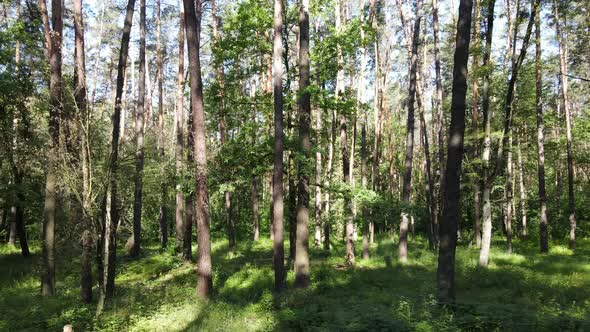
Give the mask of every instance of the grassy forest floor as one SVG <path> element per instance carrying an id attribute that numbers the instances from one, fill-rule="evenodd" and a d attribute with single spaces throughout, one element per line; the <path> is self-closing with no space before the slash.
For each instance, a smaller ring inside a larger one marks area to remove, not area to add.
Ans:
<path id="1" fill-rule="evenodd" d="M 37 330 L 61 331 L 64 324 L 73 324 L 75 330 L 148 331 L 162 331 L 339 330 L 406 330 L 429 331 L 454 330 L 590 330 L 590 240 L 579 240 L 577 252 L 573 253 L 563 244 L 552 242 L 550 254 L 540 256 L 535 242 L 515 242 L 515 254 L 505 255 L 503 242 L 494 242 L 490 267 L 486 270 L 477 268 L 478 249 L 462 246 L 457 249 L 457 306 L 454 310 L 442 309 L 435 303 L 436 256 L 428 250 L 426 241 L 418 238 L 410 242 L 408 264 L 397 263 L 397 248 L 390 239 L 380 239 L 371 249 L 372 258 L 366 262 L 357 258 L 357 267 L 350 269 L 343 266 L 344 248 L 338 244 L 329 254 L 320 250 L 312 250 L 312 285 L 306 290 L 290 289 L 275 298 L 271 292 L 273 281 L 271 242 L 266 238 L 258 242 L 241 242 L 235 253 L 228 253 L 227 241 L 219 240 L 213 243 L 214 282 L 215 294 L 209 303 L 200 302 L 196 295 L 195 264 L 183 264 L 181 258 L 159 250 L 156 245 L 145 248 L 141 259 L 132 261 L 121 255 L 118 261 L 115 298 L 109 303 L 99 318 L 95 318 L 96 304 L 83 305 L 79 299 L 79 260 L 62 255 L 58 267 L 57 297 L 42 299 L 39 289 L 39 246 L 33 245 L 33 258 L 23 259 L 15 248 L 0 244 L 0 331 Z M 288 282 L 292 284 L 294 273 L 289 271 Z"/>

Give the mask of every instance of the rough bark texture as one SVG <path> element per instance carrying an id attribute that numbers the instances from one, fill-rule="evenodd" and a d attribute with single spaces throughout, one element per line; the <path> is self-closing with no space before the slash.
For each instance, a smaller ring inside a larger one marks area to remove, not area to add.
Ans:
<path id="1" fill-rule="evenodd" d="M 443 100 L 443 94 L 441 70 L 441 65 L 439 43 L 438 0 L 433 0 L 432 5 L 433 42 L 435 70 L 435 84 L 436 88 L 435 95 L 436 96 L 435 101 L 437 128 L 438 154 L 439 180 L 439 187 L 437 200 L 439 200 L 439 217 L 442 217 L 443 203 L 445 165 L 444 162 L 444 123 Z"/>
<path id="2" fill-rule="evenodd" d="M 460 214 L 460 206 L 459 202 L 460 190 L 461 170 L 463 155 L 465 123 L 465 101 L 467 86 L 467 66 L 469 51 L 472 4 L 472 0 L 461 0 L 459 7 L 453 73 L 451 115 L 451 121 L 449 129 L 448 152 L 445 180 L 445 186 L 443 216 L 440 227 L 440 240 L 437 275 L 437 295 L 439 304 L 453 303 L 455 299 L 455 255 L 457 236 L 457 225 Z"/>
<path id="3" fill-rule="evenodd" d="M 43 224 L 42 237 L 42 264 L 41 281 L 42 295 L 47 296 L 55 295 L 55 233 L 57 202 L 57 185 L 58 179 L 57 175 L 58 153 L 60 142 L 60 118 L 63 113 L 62 68 L 63 9 L 61 0 L 52 0 L 51 29 L 49 23 L 45 0 L 40 0 L 40 7 L 44 24 L 47 52 L 49 59 L 50 77 L 49 145 L 48 152 Z"/>
<path id="4" fill-rule="evenodd" d="M 160 190 L 160 215 L 159 220 L 160 226 L 161 248 L 165 249 L 167 247 L 168 239 L 168 229 L 167 208 L 166 199 L 168 195 L 167 191 L 168 189 L 165 167 L 165 147 L 164 118 L 164 112 L 163 101 L 164 97 L 163 84 L 163 60 L 162 53 L 161 30 L 161 0 L 156 0 L 157 42 L 156 48 L 157 58 L 157 74 L 158 96 L 158 152 L 160 163 L 160 173 L 161 177 Z"/>
<path id="5" fill-rule="evenodd" d="M 406 128 L 406 139 L 402 198 L 402 204 L 403 204 L 401 216 L 399 240 L 399 259 L 402 263 L 407 261 L 407 236 L 409 225 L 409 221 L 410 217 L 408 212 L 411 201 L 412 183 L 412 174 L 414 150 L 414 118 L 415 108 L 414 104 L 416 97 L 416 89 L 418 62 L 418 47 L 420 35 L 420 27 L 422 7 L 422 1 L 418 0 L 416 4 L 416 16 L 413 30 L 409 77 L 409 86 L 408 109 Z"/>
<path id="6" fill-rule="evenodd" d="M 283 239 L 283 107 L 282 84 L 282 57 L 283 47 L 282 43 L 283 27 L 283 0 L 274 0 L 274 8 L 273 63 L 274 117 L 274 164 L 272 186 L 272 203 L 273 211 L 272 215 L 273 247 L 273 264 L 275 276 L 275 290 L 279 291 L 285 288 L 284 246 Z"/>
<path id="7" fill-rule="evenodd" d="M 184 150 L 184 57 L 185 53 L 184 50 L 185 40 L 184 31 L 185 27 L 183 6 L 180 6 L 179 27 L 178 41 L 179 55 L 177 77 L 176 104 L 175 117 L 175 131 L 176 135 L 175 152 L 176 197 L 175 200 L 175 223 L 176 235 L 175 252 L 180 253 L 183 249 L 184 229 L 183 220 L 185 209 L 185 204 L 181 180 L 182 182 Z M 190 249 L 188 258 L 190 260 Z M 190 231 L 189 233 L 189 243 L 190 241 Z"/>
<path id="8" fill-rule="evenodd" d="M 540 9 L 537 8 L 535 15 L 536 49 L 535 63 L 536 89 L 536 103 L 537 137 L 538 157 L 537 161 L 538 171 L 538 185 L 540 226 L 539 230 L 540 248 L 541 253 L 548 253 L 549 248 L 548 241 L 548 222 L 546 189 L 545 170 L 544 137 L 544 120 L 542 94 L 542 61 L 541 56 L 542 50 L 541 46 L 540 13 Z"/>
<path id="9" fill-rule="evenodd" d="M 136 131 L 135 168 L 136 169 L 135 176 L 134 205 L 133 220 L 133 243 L 129 255 L 132 257 L 138 257 L 140 253 L 141 239 L 142 198 L 143 192 L 144 149 L 144 134 L 146 94 L 146 0 L 139 0 L 140 14 L 140 29 L 139 52 L 138 104 L 136 111 L 136 123 L 135 127 Z"/>
<path id="10" fill-rule="evenodd" d="M 480 14 L 479 0 L 475 0 L 474 7 L 474 20 L 473 25 L 474 39 L 473 48 L 477 51 L 473 52 L 472 61 L 472 72 L 473 74 L 472 85 L 472 148 L 473 158 L 477 158 L 479 154 L 479 123 L 478 125 L 479 118 L 478 95 L 479 90 L 477 72 L 479 64 L 479 50 Z M 475 176 L 473 180 L 474 206 L 474 233 L 475 243 L 477 248 L 481 248 L 481 202 L 480 198 L 481 190 L 481 181 L 479 176 Z M 478 173 L 476 167 L 476 175 Z"/>
<path id="11" fill-rule="evenodd" d="M 309 255 L 309 210 L 310 192 L 309 183 L 311 167 L 311 137 L 310 133 L 311 121 L 311 107 L 310 94 L 308 88 L 310 81 L 309 38 L 309 0 L 302 0 L 300 4 L 299 17 L 299 97 L 298 105 L 299 107 L 299 146 L 300 159 L 298 166 L 298 183 L 297 190 L 298 202 L 297 200 L 295 263 L 295 285 L 298 287 L 308 287 L 310 280 Z"/>
<path id="12" fill-rule="evenodd" d="M 213 288 L 211 254 L 210 228 L 207 177 L 207 158 L 205 120 L 202 85 L 200 57 L 200 37 L 202 10 L 201 0 L 197 0 L 196 4 L 191 0 L 184 0 L 187 43 L 189 58 L 192 115 L 193 117 L 194 153 L 196 192 L 195 214 L 197 221 L 198 248 L 197 293 L 202 298 L 208 299 Z"/>

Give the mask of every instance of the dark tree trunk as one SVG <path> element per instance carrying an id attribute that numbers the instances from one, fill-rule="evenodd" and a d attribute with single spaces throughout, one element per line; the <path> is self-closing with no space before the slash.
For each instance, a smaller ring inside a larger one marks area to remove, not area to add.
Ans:
<path id="1" fill-rule="evenodd" d="M 107 297 L 111 297 L 114 293 L 115 285 L 116 234 L 119 215 L 117 184 L 117 176 L 119 163 L 118 159 L 119 149 L 121 106 L 121 101 L 123 94 L 124 73 L 126 69 L 128 54 L 130 35 L 134 10 L 135 0 L 129 0 L 127 5 L 120 50 L 117 72 L 115 104 L 114 111 L 112 117 L 112 131 L 111 146 L 109 164 L 109 186 L 105 200 L 103 236 L 101 241 L 104 247 L 103 254 L 103 287 L 101 295 L 101 302 Z"/>
<path id="2" fill-rule="evenodd" d="M 45 195 L 42 237 L 42 271 L 41 275 L 42 293 L 45 297 L 55 295 L 55 234 L 57 202 L 57 185 L 58 179 L 57 172 L 60 135 L 60 119 L 63 114 L 62 69 L 62 47 L 63 25 L 63 9 L 61 0 L 52 0 L 52 6 L 51 29 L 49 23 L 45 0 L 41 0 L 40 5 L 44 26 L 50 69 L 50 97 L 49 128 L 49 141 Z"/>
<path id="3" fill-rule="evenodd" d="M 299 19 L 299 79 L 299 99 L 298 103 L 299 113 L 299 148 L 300 158 L 298 164 L 298 182 L 297 193 L 298 197 L 296 218 L 297 224 L 296 230 L 295 283 L 296 287 L 307 287 L 310 282 L 309 253 L 309 212 L 310 190 L 309 185 L 311 157 L 311 137 L 310 133 L 311 121 L 311 107 L 310 92 L 307 90 L 310 82 L 309 39 L 309 0 L 302 0 L 300 4 Z"/>
<path id="4" fill-rule="evenodd" d="M 401 262 L 407 262 L 407 236 L 409 224 L 409 206 L 411 203 L 412 181 L 412 175 L 414 147 L 414 103 L 416 96 L 416 79 L 418 64 L 418 46 L 420 38 L 420 26 L 422 10 L 422 1 L 418 0 L 416 4 L 416 18 L 414 24 L 410 64 L 409 83 L 408 113 L 407 118 L 406 149 L 405 156 L 403 182 L 402 201 L 403 206 L 401 216 L 399 240 L 399 258 Z"/>
<path id="5" fill-rule="evenodd" d="M 538 171 L 538 189 L 540 212 L 540 249 L 541 253 L 548 253 L 549 249 L 548 238 L 548 225 L 547 200 L 546 193 L 544 141 L 544 120 L 542 94 L 542 62 L 541 55 L 542 51 L 541 44 L 540 15 L 540 7 L 535 12 L 536 54 L 535 58 L 536 94 L 536 117 L 537 123 Z"/>
<path id="6" fill-rule="evenodd" d="M 285 288 L 284 248 L 283 237 L 283 107 L 282 84 L 282 56 L 283 48 L 282 44 L 283 26 L 283 0 L 274 0 L 274 28 L 273 51 L 273 77 L 274 99 L 274 165 L 272 187 L 272 205 L 273 211 L 272 215 L 273 247 L 273 264 L 275 275 L 275 290 L 279 291 Z"/>
<path id="7" fill-rule="evenodd" d="M 193 122 L 195 175 L 196 185 L 196 196 L 195 213 L 197 221 L 198 248 L 197 289 L 198 296 L 208 299 L 213 288 L 211 254 L 210 228 L 207 177 L 207 160 L 206 137 L 205 118 L 203 98 L 200 57 L 200 39 L 202 8 L 201 0 L 194 2 L 190 0 L 184 0 L 187 43 L 189 56 L 191 99 Z"/>
<path id="8" fill-rule="evenodd" d="M 161 178 L 160 189 L 160 223 L 161 245 L 163 249 L 167 248 L 168 238 L 168 228 L 167 209 L 166 202 L 168 194 L 168 188 L 165 167 L 165 138 L 164 127 L 163 86 L 163 63 L 162 54 L 161 31 L 161 0 L 156 0 L 156 7 L 157 33 L 157 44 L 156 48 L 157 58 L 157 73 L 158 95 L 158 151 L 160 163 L 160 174 Z"/>
<path id="9" fill-rule="evenodd" d="M 90 230 L 85 230 L 82 236 L 81 241 L 82 248 L 81 267 L 80 293 L 82 301 L 85 303 L 92 303 L 92 283 L 93 285 L 92 276 L 92 256 L 93 238 Z"/>
<path id="10" fill-rule="evenodd" d="M 457 236 L 457 224 L 460 217 L 459 211 L 460 181 L 464 143 L 466 97 L 467 85 L 467 67 L 469 51 L 471 21 L 472 11 L 472 0 L 461 0 L 459 7 L 459 16 L 457 27 L 453 72 L 451 115 L 451 121 L 449 129 L 448 155 L 446 167 L 443 217 L 440 227 L 440 240 L 437 275 L 437 291 L 438 302 L 442 304 L 455 302 L 455 255 Z"/>
<path id="11" fill-rule="evenodd" d="M 179 55 L 177 77 L 176 106 L 175 115 L 175 128 L 176 132 L 175 157 L 176 185 L 176 194 L 175 221 L 176 235 L 175 252 L 180 253 L 182 250 L 184 259 L 191 260 L 190 245 L 188 246 L 188 257 L 186 251 L 183 250 L 184 246 L 184 238 L 186 225 L 183 225 L 183 219 L 185 211 L 185 204 L 183 192 L 181 184 L 182 182 L 184 150 L 184 58 L 184 50 L 185 40 L 184 31 L 185 27 L 183 6 L 180 6 L 179 28 L 178 41 Z M 190 238 L 192 225 L 191 223 L 188 234 L 190 244 Z"/>
<path id="12" fill-rule="evenodd" d="M 139 53 L 138 105 L 136 112 L 136 139 L 135 166 L 136 170 L 135 175 L 134 207 L 133 220 L 133 243 L 129 253 L 130 257 L 138 257 L 140 253 L 141 237 L 142 202 L 143 188 L 144 152 L 144 125 L 146 121 L 144 120 L 146 105 L 145 99 L 146 91 L 146 0 L 139 0 L 140 12 L 140 30 Z M 150 98 L 147 102 L 151 102 Z"/>

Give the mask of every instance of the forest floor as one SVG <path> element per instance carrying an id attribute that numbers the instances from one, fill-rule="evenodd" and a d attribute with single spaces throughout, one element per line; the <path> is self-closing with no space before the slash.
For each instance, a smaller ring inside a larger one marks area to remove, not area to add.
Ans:
<path id="1" fill-rule="evenodd" d="M 417 238 L 410 242 L 408 264 L 397 263 L 397 248 L 390 239 L 380 239 L 371 248 L 371 260 L 365 261 L 358 258 L 354 269 L 343 266 L 344 249 L 339 243 L 330 253 L 312 249 L 312 285 L 306 290 L 290 288 L 277 297 L 272 294 L 273 280 L 271 243 L 267 238 L 257 242 L 241 242 L 234 253 L 228 253 L 227 241 L 219 240 L 213 242 L 214 292 L 212 300 L 206 303 L 197 299 L 195 265 L 182 263 L 182 259 L 153 245 L 145 248 L 140 260 L 131 260 L 120 254 L 117 267 L 116 294 L 99 317 L 95 318 L 96 304 L 83 305 L 79 299 L 79 259 L 61 255 L 57 272 L 57 296 L 45 300 L 39 292 L 39 246 L 33 245 L 33 258 L 23 259 L 17 250 L 4 244 L 0 245 L 0 331 L 37 330 L 61 331 L 64 324 L 72 324 L 75 330 L 134 331 L 237 331 L 334 330 L 338 331 L 383 330 L 439 331 L 444 330 L 548 330 L 590 330 L 590 240 L 580 240 L 576 252 L 571 252 L 566 245 L 554 242 L 548 255 L 538 255 L 537 242 L 515 242 L 515 254 L 504 254 L 504 242 L 494 242 L 489 269 L 477 268 L 478 249 L 462 246 L 457 249 L 457 306 L 452 309 L 439 307 L 435 302 L 436 257 L 428 248 L 425 240 Z M 292 285 L 294 274 L 290 271 L 287 284 Z"/>

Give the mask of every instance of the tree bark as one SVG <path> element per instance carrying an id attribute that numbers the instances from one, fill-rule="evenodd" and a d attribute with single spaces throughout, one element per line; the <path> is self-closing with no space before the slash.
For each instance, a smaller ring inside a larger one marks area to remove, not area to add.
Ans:
<path id="1" fill-rule="evenodd" d="M 298 287 L 307 287 L 310 282 L 309 253 L 309 209 L 310 193 L 309 182 L 311 166 L 311 137 L 310 133 L 311 121 L 311 108 L 310 93 L 308 89 L 310 81 L 309 40 L 309 0 L 301 0 L 299 14 L 299 98 L 298 102 L 299 110 L 299 148 L 300 158 L 298 164 L 298 179 L 297 194 L 298 198 L 297 207 L 296 247 L 295 260 L 295 285 Z"/>
<path id="2" fill-rule="evenodd" d="M 259 213 L 258 190 L 258 180 L 256 176 L 253 176 L 252 179 L 251 192 L 252 190 L 252 200 L 253 222 L 253 239 L 254 241 L 258 241 L 259 237 Z"/>
<path id="3" fill-rule="evenodd" d="M 436 88 L 435 95 L 435 103 L 437 127 L 438 155 L 439 177 L 439 188 L 437 198 L 439 201 L 438 205 L 439 209 L 439 219 L 442 219 L 444 188 L 445 161 L 444 146 L 444 126 L 443 97 L 443 91 L 442 84 L 440 52 L 439 45 L 439 32 L 438 9 L 438 0 L 433 0 L 432 5 L 433 40 L 435 71 L 435 84 Z"/>
<path id="4" fill-rule="evenodd" d="M 167 190 L 167 183 L 165 167 L 165 135 L 164 130 L 163 83 L 163 64 L 162 53 L 161 30 L 161 1 L 157 0 L 156 3 L 157 43 L 156 47 L 157 59 L 157 73 L 158 95 L 158 148 L 160 163 L 160 173 L 161 179 L 160 188 L 161 192 L 160 203 L 160 219 L 159 217 L 161 240 L 161 246 L 164 250 L 167 246 L 168 240 L 168 229 L 167 210 L 166 199 L 168 195 Z"/>
<path id="5" fill-rule="evenodd" d="M 279 291 L 285 288 L 284 246 L 283 239 L 283 107 L 282 84 L 282 57 L 283 47 L 282 43 L 283 27 L 283 0 L 274 0 L 274 11 L 273 22 L 274 26 L 273 45 L 273 72 L 274 106 L 274 165 L 272 186 L 273 186 L 272 194 L 273 210 L 272 217 L 273 225 L 273 263 L 275 278 L 275 290 Z"/>
<path id="6" fill-rule="evenodd" d="M 195 212 L 197 221 L 198 246 L 197 291 L 199 296 L 206 299 L 210 296 L 213 286 L 211 256 L 210 228 L 207 177 L 207 157 L 205 120 L 202 85 L 200 55 L 200 37 L 202 10 L 201 0 L 197 0 L 196 4 L 191 0 L 183 0 L 185 13 L 187 43 L 189 58 L 192 114 L 193 118 L 194 151 L 196 194 Z"/>
<path id="7" fill-rule="evenodd" d="M 576 245 L 576 236 L 575 232 L 576 226 L 575 198 L 574 193 L 574 175 L 573 156 L 570 107 L 568 97 L 568 84 L 567 51 L 567 38 L 564 39 L 561 29 L 561 24 L 560 20 L 558 4 L 556 0 L 554 0 L 553 3 L 554 16 L 556 25 L 557 38 L 559 46 L 560 72 L 560 82 L 562 103 L 564 111 L 566 123 L 567 155 L 568 185 L 568 200 L 569 216 L 568 218 L 570 226 L 569 239 L 569 245 L 570 249 L 575 249 Z"/>
<path id="8" fill-rule="evenodd" d="M 182 186 L 184 147 L 184 57 L 185 53 L 184 50 L 185 40 L 184 31 L 185 27 L 184 20 L 184 13 L 183 6 L 180 7 L 178 42 L 179 55 L 177 77 L 176 103 L 175 118 L 175 130 L 176 134 L 175 155 L 176 195 L 175 220 L 176 236 L 175 251 L 178 253 L 183 252 L 184 259 L 190 259 L 190 248 L 189 246 L 188 256 L 184 255 L 187 252 L 183 250 L 184 230 L 183 219 L 185 211 L 185 204 Z M 190 232 L 189 230 L 189 243 L 190 241 Z"/>
<path id="9" fill-rule="evenodd" d="M 464 142 L 465 120 L 465 101 L 467 86 L 467 67 L 469 51 L 471 19 L 473 0 L 461 0 L 459 7 L 459 16 L 457 24 L 457 29 L 453 71 L 451 121 L 449 129 L 448 154 L 446 167 L 443 217 L 440 227 L 440 240 L 437 275 L 437 294 L 438 302 L 442 304 L 455 302 L 455 256 L 457 236 L 457 226 L 460 215 L 460 187 Z"/>
<path id="10" fill-rule="evenodd" d="M 407 236 L 409 224 L 409 210 L 411 202 L 412 180 L 412 171 L 414 148 L 414 102 L 416 98 L 416 77 L 418 65 L 418 47 L 420 35 L 420 26 L 422 10 L 422 0 L 418 0 L 416 4 L 416 12 L 412 40 L 412 47 L 410 63 L 409 82 L 408 114 L 406 127 L 407 131 L 406 136 L 406 147 L 404 167 L 402 202 L 403 206 L 401 216 L 399 240 L 399 259 L 402 263 L 407 261 Z"/>
<path id="11" fill-rule="evenodd" d="M 538 190 L 540 211 L 540 253 L 548 253 L 549 248 L 548 241 L 548 223 L 547 202 L 545 181 L 545 165 L 544 142 L 544 120 L 542 94 L 542 63 L 541 54 L 542 50 L 541 45 L 540 14 L 539 6 L 535 12 L 536 51 L 535 61 L 536 91 L 536 109 L 537 131 L 537 137 L 538 157 L 537 161 L 538 171 Z"/>
<path id="12" fill-rule="evenodd" d="M 82 185 L 82 221 L 84 230 L 81 240 L 82 249 L 81 289 L 81 297 L 84 303 L 90 303 L 92 300 L 92 270 L 91 259 L 93 242 L 91 232 L 91 225 L 88 214 L 90 207 L 90 173 L 88 141 L 88 118 L 85 65 L 84 30 L 82 7 L 82 0 L 74 0 L 74 7 L 75 45 L 75 69 L 74 73 L 75 83 L 74 95 L 79 113 L 80 125 L 82 173 L 83 182 Z"/>
<path id="13" fill-rule="evenodd" d="M 506 183 L 505 210 L 504 214 L 505 218 L 506 235 L 507 243 L 507 253 L 510 254 L 512 253 L 512 229 L 513 207 L 513 155 L 512 151 L 513 145 L 512 130 L 510 130 L 508 134 L 509 136 L 508 140 L 507 163 Z"/>
<path id="14" fill-rule="evenodd" d="M 141 229 L 142 207 L 143 185 L 144 155 L 144 126 L 146 121 L 144 119 L 146 106 L 146 25 L 146 0 L 139 0 L 140 14 L 140 30 L 139 53 L 138 103 L 136 113 L 136 130 L 135 173 L 134 207 L 133 220 L 133 244 L 128 255 L 132 257 L 138 257 L 140 253 L 141 243 Z"/>
<path id="15" fill-rule="evenodd" d="M 196 224 L 194 211 L 195 203 L 194 192 L 186 197 L 185 204 L 186 208 L 185 209 L 184 234 L 183 239 L 183 257 L 186 262 L 192 260 L 192 230 L 193 224 Z M 193 153 L 194 149 L 194 125 L 192 107 L 192 96 L 189 105 L 189 111 L 187 119 L 187 165 L 191 165 L 194 161 Z"/>
<path id="16" fill-rule="evenodd" d="M 52 6 L 51 29 L 49 23 L 45 0 L 40 0 L 40 7 L 44 24 L 47 54 L 49 58 L 50 72 L 50 101 L 49 124 L 49 143 L 47 164 L 42 241 L 42 271 L 41 276 L 42 292 L 43 296 L 53 296 L 55 292 L 55 235 L 57 200 L 57 184 L 58 180 L 57 169 L 60 140 L 60 119 L 63 113 L 62 70 L 62 48 L 63 26 L 63 9 L 61 0 L 52 0 Z"/>
<path id="17" fill-rule="evenodd" d="M 473 158 L 476 159 L 479 154 L 479 129 L 478 92 L 479 92 L 477 71 L 479 66 L 479 49 L 480 17 L 479 13 L 480 11 L 479 0 L 475 0 L 474 5 L 474 20 L 473 24 L 474 38 L 473 48 L 475 49 L 472 59 L 472 70 L 473 74 L 472 85 L 472 145 Z M 474 204 L 474 236 L 477 249 L 481 247 L 481 203 L 480 199 L 481 189 L 481 179 L 476 175 L 473 180 Z M 475 164 L 476 174 L 478 174 L 479 167 Z"/>
<path id="18" fill-rule="evenodd" d="M 521 144 L 519 139 L 517 138 L 516 144 L 517 146 L 517 160 L 518 164 L 519 184 L 519 194 L 520 194 L 519 198 L 521 213 L 521 220 L 522 238 L 526 239 L 528 235 L 527 222 L 526 199 L 526 193 L 524 175 L 523 161 L 521 149 Z"/>

